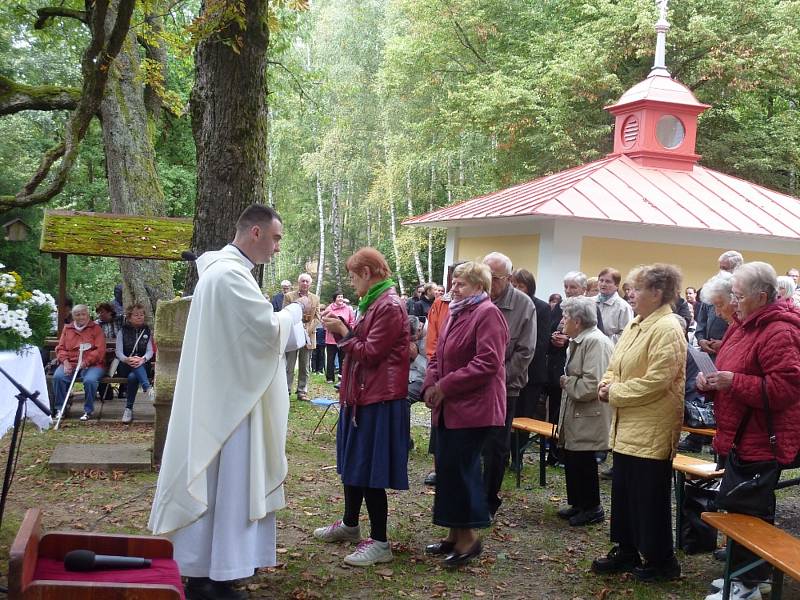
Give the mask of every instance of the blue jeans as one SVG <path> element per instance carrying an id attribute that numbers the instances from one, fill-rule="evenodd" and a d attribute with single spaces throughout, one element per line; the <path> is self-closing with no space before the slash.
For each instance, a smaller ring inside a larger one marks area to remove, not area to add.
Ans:
<path id="1" fill-rule="evenodd" d="M 150 389 L 151 385 L 148 376 L 147 368 L 150 363 L 145 363 L 134 369 L 124 363 L 120 363 L 117 369 L 117 376 L 122 377 L 127 376 L 126 399 L 126 408 L 132 409 L 140 385 L 145 392 Z"/>
<path id="2" fill-rule="evenodd" d="M 98 387 L 99 380 L 103 377 L 105 371 L 102 367 L 93 366 L 79 370 L 78 377 L 82 377 L 85 394 L 84 412 L 88 414 L 93 413 L 94 401 Z M 64 373 L 63 364 L 58 366 L 53 377 L 53 384 L 55 396 L 55 407 L 57 411 L 60 410 L 64 403 L 69 385 L 72 379 L 72 372 L 68 375 Z"/>

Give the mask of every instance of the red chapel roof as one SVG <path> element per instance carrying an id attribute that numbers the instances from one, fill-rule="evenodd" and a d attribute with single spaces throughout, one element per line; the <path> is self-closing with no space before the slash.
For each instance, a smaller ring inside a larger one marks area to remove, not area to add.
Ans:
<path id="1" fill-rule="evenodd" d="M 690 170 L 679 170 L 644 167 L 625 155 L 611 155 L 599 160 L 481 196 L 404 221 L 406 225 L 433 226 L 468 225 L 470 221 L 528 216 L 587 219 L 703 230 L 794 238 L 800 237 L 800 199 L 697 165 Z"/>

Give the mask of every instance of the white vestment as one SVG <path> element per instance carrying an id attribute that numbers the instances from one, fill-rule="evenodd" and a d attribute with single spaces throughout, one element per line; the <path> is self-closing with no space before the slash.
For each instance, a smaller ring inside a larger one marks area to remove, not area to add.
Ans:
<path id="1" fill-rule="evenodd" d="M 270 302 L 264 297 L 250 271 L 253 264 L 230 244 L 218 252 L 207 252 L 197 259 L 199 278 L 189 312 L 166 441 L 149 526 L 155 534 L 166 534 L 173 539 L 176 560 L 185 576 L 229 580 L 251 575 L 254 568 L 275 563 L 275 511 L 285 506 L 283 483 L 287 473 L 285 446 L 289 404 L 283 354 L 293 324 L 302 320 L 302 308 L 294 304 L 275 314 Z"/>

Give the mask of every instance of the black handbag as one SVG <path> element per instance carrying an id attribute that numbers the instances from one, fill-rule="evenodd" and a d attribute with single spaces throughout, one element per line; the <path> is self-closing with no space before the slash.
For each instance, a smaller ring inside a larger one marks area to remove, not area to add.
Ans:
<path id="1" fill-rule="evenodd" d="M 682 522 L 679 543 L 680 547 L 688 554 L 714 551 L 717 546 L 717 530 L 700 519 L 703 512 L 715 512 L 715 502 L 717 495 L 717 488 L 720 483 L 716 480 L 700 480 L 698 481 L 687 481 L 684 486 L 683 505 L 678 509 L 682 511 Z"/>
<path id="2" fill-rule="evenodd" d="M 738 456 L 737 447 L 751 414 L 750 408 L 745 414 L 740 423 L 725 462 L 725 470 L 717 497 L 716 507 L 727 511 L 755 516 L 771 521 L 775 517 L 775 488 L 780 476 L 781 468 L 777 460 L 776 441 L 768 399 L 765 380 L 762 379 L 762 397 L 767 424 L 769 442 L 773 455 L 773 460 L 753 462 L 742 462 Z"/>
<path id="3" fill-rule="evenodd" d="M 703 429 L 705 428 L 716 429 L 716 422 L 714 414 L 713 402 L 707 402 L 701 397 L 696 397 L 685 401 L 684 408 L 684 423 L 689 427 Z"/>

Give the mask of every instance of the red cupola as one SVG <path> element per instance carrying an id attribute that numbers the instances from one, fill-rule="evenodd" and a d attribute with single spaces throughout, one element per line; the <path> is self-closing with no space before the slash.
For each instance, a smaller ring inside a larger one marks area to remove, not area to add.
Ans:
<path id="1" fill-rule="evenodd" d="M 711 106 L 699 102 L 689 88 L 674 80 L 665 67 L 664 52 L 666 32 L 669 26 L 666 20 L 666 1 L 661 1 L 661 19 L 655 24 L 658 35 L 654 67 L 648 77 L 625 92 L 616 104 L 605 108 L 616 117 L 614 132 L 614 147 L 612 155 L 624 154 L 643 166 L 681 170 L 692 170 L 693 166 L 700 158 L 695 149 L 698 116 Z"/>

